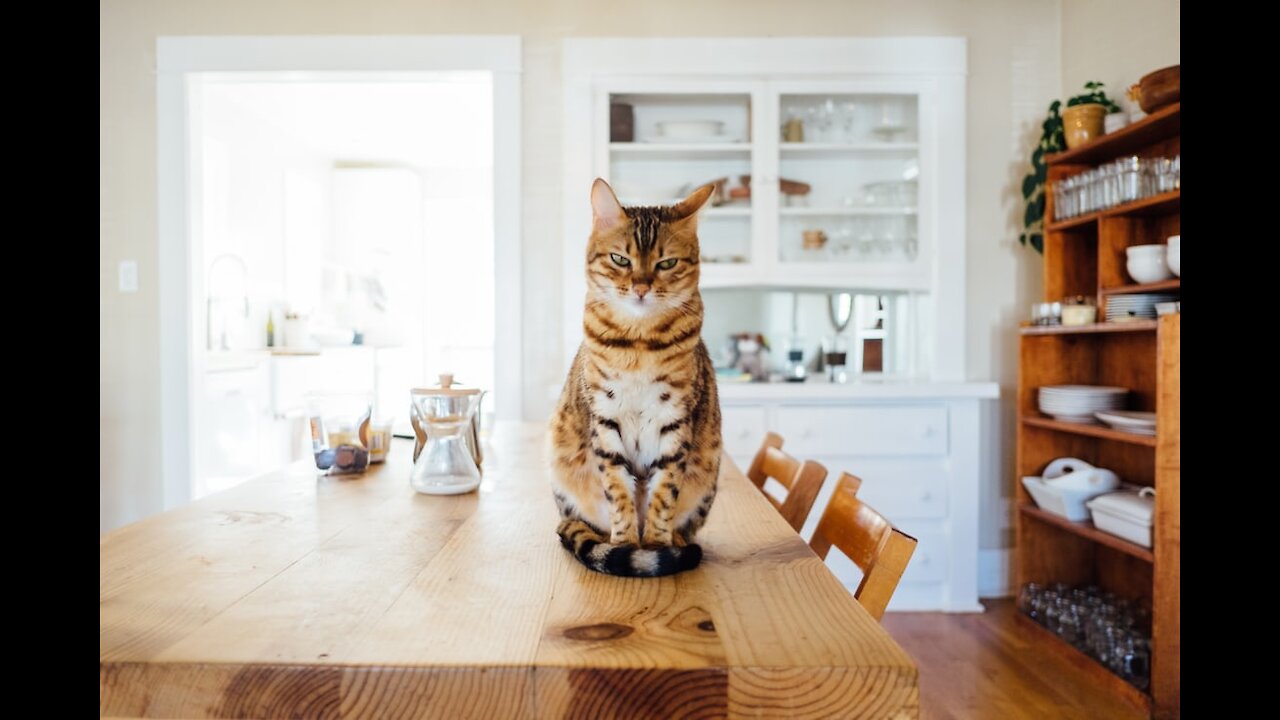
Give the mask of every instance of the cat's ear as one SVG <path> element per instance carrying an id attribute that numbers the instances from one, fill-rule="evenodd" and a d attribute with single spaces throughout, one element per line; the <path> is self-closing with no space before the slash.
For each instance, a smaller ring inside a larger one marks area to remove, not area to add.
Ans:
<path id="1" fill-rule="evenodd" d="M 694 216 L 705 204 L 711 196 L 715 187 L 714 183 L 710 183 L 696 189 L 687 197 L 672 207 L 672 213 L 675 220 L 683 220 Z"/>
<path id="2" fill-rule="evenodd" d="M 623 210 L 612 189 L 607 182 L 600 178 L 596 178 L 592 186 L 591 195 L 591 203 L 593 215 L 593 229 L 598 230 L 607 230 L 619 226 L 625 218 Z"/>

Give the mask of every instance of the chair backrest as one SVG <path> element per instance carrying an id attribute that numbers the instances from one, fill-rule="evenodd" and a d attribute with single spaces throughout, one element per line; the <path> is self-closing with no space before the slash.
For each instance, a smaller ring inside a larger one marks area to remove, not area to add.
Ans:
<path id="1" fill-rule="evenodd" d="M 783 437 L 769 431 L 765 437 L 747 472 L 748 478 L 760 489 L 767 499 L 780 513 L 797 533 L 804 524 L 826 477 L 827 471 L 821 464 L 810 461 L 801 462 L 782 451 Z M 765 483 L 771 477 L 787 490 L 785 499 L 780 503 L 769 493 L 764 490 Z"/>
<path id="2" fill-rule="evenodd" d="M 819 557 L 825 559 L 833 545 L 863 570 L 863 577 L 854 596 L 877 620 L 881 618 L 917 545 L 917 540 L 894 527 L 887 518 L 856 497 L 862 480 L 847 473 L 842 473 L 834 493 L 819 522 L 809 545 Z"/>

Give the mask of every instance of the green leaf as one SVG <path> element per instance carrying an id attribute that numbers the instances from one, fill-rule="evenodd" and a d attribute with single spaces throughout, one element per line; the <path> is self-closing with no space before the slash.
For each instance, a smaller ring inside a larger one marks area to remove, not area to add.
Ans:
<path id="1" fill-rule="evenodd" d="M 1047 165 L 1042 164 L 1036 167 L 1036 183 L 1039 185 L 1043 185 L 1047 179 Z"/>
<path id="2" fill-rule="evenodd" d="M 1042 147 L 1038 147 L 1032 152 L 1031 161 L 1032 165 L 1037 167 L 1043 162 L 1044 150 Z"/>
<path id="3" fill-rule="evenodd" d="M 1032 247 L 1043 256 L 1043 235 L 1039 233 L 1035 233 L 1030 235 L 1029 241 Z"/>
<path id="4" fill-rule="evenodd" d="M 1024 199 L 1030 199 L 1035 192 L 1038 186 L 1036 174 L 1032 173 L 1024 177 L 1022 184 L 1022 193 Z"/>
<path id="5" fill-rule="evenodd" d="M 1024 215 L 1024 226 L 1030 226 L 1039 221 L 1043 216 L 1043 206 L 1041 200 L 1044 196 L 1040 196 L 1040 198 L 1027 203 Z"/>

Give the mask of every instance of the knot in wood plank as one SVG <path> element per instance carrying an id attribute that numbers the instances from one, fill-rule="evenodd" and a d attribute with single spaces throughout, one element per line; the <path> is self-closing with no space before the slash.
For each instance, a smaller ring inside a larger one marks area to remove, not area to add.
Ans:
<path id="1" fill-rule="evenodd" d="M 571 627 L 564 630 L 563 635 L 567 638 L 574 640 L 590 641 L 613 640 L 620 639 L 630 635 L 635 631 L 632 627 L 616 623 L 599 623 L 597 624 Z"/>

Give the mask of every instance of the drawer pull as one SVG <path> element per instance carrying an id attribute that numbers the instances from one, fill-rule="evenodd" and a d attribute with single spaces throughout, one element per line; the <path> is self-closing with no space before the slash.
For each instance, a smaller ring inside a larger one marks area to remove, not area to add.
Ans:
<path id="1" fill-rule="evenodd" d="M 740 439 L 746 439 L 750 437 L 750 432 L 748 428 L 744 427 L 738 430 L 737 437 Z"/>
<path id="2" fill-rule="evenodd" d="M 925 426 L 921 433 L 921 438 L 926 439 L 933 437 L 936 433 L 936 429 L 932 426 Z"/>
<path id="3" fill-rule="evenodd" d="M 806 427 L 801 432 L 801 438 L 812 438 L 814 434 L 812 428 Z"/>
<path id="4" fill-rule="evenodd" d="M 927 502 L 931 500 L 933 496 L 931 492 L 925 489 L 920 495 L 920 500 L 923 502 Z"/>

